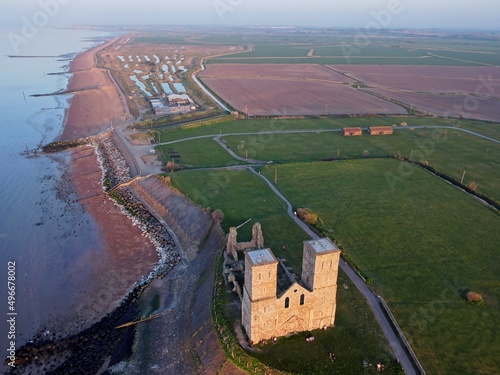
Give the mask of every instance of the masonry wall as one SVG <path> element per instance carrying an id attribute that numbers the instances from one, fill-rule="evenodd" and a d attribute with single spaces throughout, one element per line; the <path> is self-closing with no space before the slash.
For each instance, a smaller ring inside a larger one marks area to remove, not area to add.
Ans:
<path id="1" fill-rule="evenodd" d="M 328 252 L 324 254 L 318 254 L 305 244 L 304 248 L 303 269 L 303 279 L 301 284 L 295 283 L 285 292 L 281 296 L 276 296 L 277 280 L 270 282 L 264 276 L 271 274 L 277 276 L 277 263 L 257 266 L 252 266 L 246 262 L 244 288 L 242 306 L 242 323 L 251 342 L 256 343 L 263 339 L 283 336 L 291 333 L 318 329 L 333 326 L 335 322 L 336 306 L 337 278 L 340 252 Z M 307 278 L 308 282 L 303 281 Z"/>

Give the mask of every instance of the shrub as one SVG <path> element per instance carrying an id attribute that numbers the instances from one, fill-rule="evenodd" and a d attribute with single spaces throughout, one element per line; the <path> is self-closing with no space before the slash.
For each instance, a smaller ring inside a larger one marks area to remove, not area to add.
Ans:
<path id="1" fill-rule="evenodd" d="M 318 224 L 319 218 L 318 214 L 307 208 L 299 208 L 297 211 L 298 216 L 304 221 L 308 224 L 313 225 L 313 226 L 317 224 Z"/>
<path id="2" fill-rule="evenodd" d="M 476 192 L 478 187 L 479 186 L 477 182 L 471 181 L 473 182 L 470 182 L 467 186 L 468 188 L 474 192 Z"/>

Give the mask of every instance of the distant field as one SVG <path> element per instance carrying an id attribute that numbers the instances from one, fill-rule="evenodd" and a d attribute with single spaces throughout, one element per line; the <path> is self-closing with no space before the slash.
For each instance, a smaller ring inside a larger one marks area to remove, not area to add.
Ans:
<path id="1" fill-rule="evenodd" d="M 339 64 L 366 65 L 390 65 L 394 64 L 403 65 L 432 65 L 455 66 L 476 66 L 476 63 L 466 63 L 459 61 L 451 60 L 428 56 L 414 57 L 409 58 L 405 57 L 362 56 L 353 55 L 349 56 L 325 57 L 262 57 L 247 58 L 241 55 L 241 57 L 228 57 L 212 58 L 207 61 L 208 65 L 215 64 L 306 64 L 320 64 L 324 65 Z"/>
<path id="2" fill-rule="evenodd" d="M 270 115 L 308 115 L 403 114 L 412 109 L 425 113 L 445 117 L 450 116 L 500 122 L 500 67 L 446 66 L 364 65 L 333 65 L 323 66 L 311 64 L 215 64 L 211 64 L 200 75 L 206 85 L 220 97 L 239 111 L 255 116 Z M 353 89 L 361 85 L 363 90 Z M 366 93 L 376 93 L 373 96 Z"/>
<path id="3" fill-rule="evenodd" d="M 500 55 L 498 43 L 490 42 L 479 42 L 475 45 L 454 39 L 446 39 L 440 40 L 424 38 L 418 41 L 410 41 L 401 36 L 398 40 L 394 35 L 387 39 L 382 36 L 370 38 L 368 42 L 364 40 L 360 41 L 358 35 L 345 35 L 336 37 L 332 36 L 322 39 L 313 40 L 309 43 L 300 43 L 300 37 L 294 45 L 289 41 L 284 41 L 279 44 L 259 44 L 255 46 L 253 51 L 210 59 L 208 63 L 230 63 L 253 64 L 269 63 L 292 64 L 298 63 L 331 64 L 346 64 L 361 65 L 366 64 L 395 65 L 420 65 L 463 66 L 500 65 Z M 313 56 L 308 57 L 309 50 L 314 50 Z"/>
<path id="4" fill-rule="evenodd" d="M 489 121 L 500 121 L 500 100 L 496 98 L 491 98 L 475 97 L 471 95 L 459 95 L 433 94 L 409 92 L 404 92 L 400 90 L 392 90 L 376 88 L 369 88 L 367 91 L 379 94 L 386 98 L 405 103 L 409 107 L 424 113 L 443 117 L 468 118 Z"/>
<path id="5" fill-rule="evenodd" d="M 500 68 L 492 67 L 470 67 L 404 66 L 393 65 L 381 66 L 368 66 L 336 65 L 330 67 L 368 85 L 367 90 L 408 105 L 425 112 L 440 116 L 449 116 L 480 119 L 500 122 Z"/>
<path id="6" fill-rule="evenodd" d="M 473 94 L 496 98 L 500 98 L 500 68 L 488 67 L 460 67 L 412 66 L 387 65 L 389 66 L 365 66 L 337 65 L 331 67 L 336 70 L 345 73 L 354 78 L 372 87 L 387 88 L 413 92 L 425 92 L 439 94 Z"/>
<path id="7" fill-rule="evenodd" d="M 405 332 L 424 367 L 431 374 L 479 373 L 493 374 L 498 372 L 497 349 L 500 345 L 500 339 L 495 330 L 500 324 L 500 254 L 498 250 L 498 232 L 500 216 L 480 204 L 474 199 L 421 169 L 407 165 L 404 170 L 411 171 L 392 191 L 386 177 L 387 173 L 399 175 L 401 163 L 393 160 L 361 160 L 344 162 L 284 165 L 278 167 L 278 187 L 296 207 L 308 207 L 319 213 L 328 228 L 332 229 L 336 238 L 347 248 L 354 260 L 374 282 L 374 288 L 386 298 L 400 325 Z M 477 291 L 485 297 L 487 305 L 480 307 L 466 305 L 460 294 L 469 289 Z M 274 180 L 274 167 L 264 167 L 261 172 Z"/>
<path id="8" fill-rule="evenodd" d="M 239 111 L 253 115 L 288 115 L 295 116 L 300 115 L 357 114 L 407 114 L 406 110 L 402 107 L 355 89 L 347 84 L 348 79 L 333 71 L 329 71 L 322 66 L 304 65 L 285 66 L 281 69 L 275 65 L 259 65 L 257 69 L 253 66 L 241 65 L 231 65 L 226 72 L 223 66 L 210 65 L 200 75 L 204 83 L 221 98 Z"/>

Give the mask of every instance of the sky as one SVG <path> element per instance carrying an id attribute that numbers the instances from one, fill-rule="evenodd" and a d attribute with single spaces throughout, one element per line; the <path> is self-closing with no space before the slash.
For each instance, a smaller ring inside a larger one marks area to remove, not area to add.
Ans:
<path id="1" fill-rule="evenodd" d="M 0 7 L 0 26 L 14 26 L 21 27 L 28 22 L 46 26 L 91 25 L 105 24 L 110 25 L 188 24 L 239 25 L 283 25 L 368 28 L 378 25 L 388 28 L 424 28 L 500 30 L 500 0 L 479 0 L 475 1 L 453 0 L 353 0 L 349 1 L 329 0 L 161 0 L 136 1 L 118 0 L 2 0 Z"/>

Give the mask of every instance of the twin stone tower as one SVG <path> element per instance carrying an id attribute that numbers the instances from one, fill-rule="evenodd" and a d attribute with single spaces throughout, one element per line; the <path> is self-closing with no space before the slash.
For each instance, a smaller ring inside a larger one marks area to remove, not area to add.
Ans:
<path id="1" fill-rule="evenodd" d="M 336 245 L 329 238 L 323 238 L 318 240 L 304 241 L 303 253 L 302 274 L 300 281 L 290 278 L 283 291 L 278 289 L 278 261 L 270 249 L 258 249 L 245 252 L 245 276 L 242 304 L 242 322 L 251 343 L 255 343 L 265 339 L 282 336 L 295 332 L 308 331 L 333 326 L 335 321 L 336 305 L 337 281 L 340 251 Z"/>

